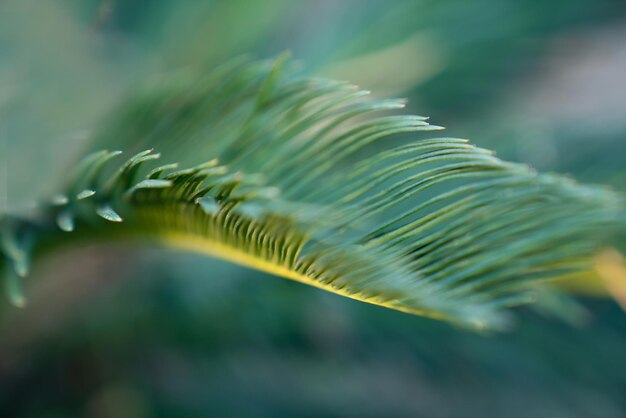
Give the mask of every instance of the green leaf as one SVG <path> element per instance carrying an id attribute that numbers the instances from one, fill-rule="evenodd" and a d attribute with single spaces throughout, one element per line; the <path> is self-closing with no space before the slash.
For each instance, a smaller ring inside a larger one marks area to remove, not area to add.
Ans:
<path id="1" fill-rule="evenodd" d="M 553 175 L 539 175 L 524 165 L 505 162 L 463 139 L 447 138 L 424 139 L 415 135 L 441 129 L 420 116 L 388 115 L 403 106 L 402 100 L 376 100 L 346 83 L 298 77 L 283 58 L 276 63 L 241 63 L 209 75 L 161 83 L 131 97 L 98 135 L 97 147 L 122 149 L 134 157 L 116 167 L 107 152 L 95 152 L 79 165 L 82 173 L 90 173 L 88 190 L 94 191 L 94 199 L 79 199 L 67 206 L 46 206 L 38 236 L 48 242 L 64 239 L 44 224 L 54 218 L 61 230 L 73 231 L 76 217 L 83 233 L 101 237 L 113 228 L 108 221 L 124 223 L 115 228 L 115 235 L 141 236 L 166 244 L 219 257 L 369 303 L 480 328 L 502 326 L 506 321 L 503 308 L 529 302 L 528 289 L 539 281 L 584 269 L 597 249 L 609 242 L 612 231 L 622 227 L 623 197 L 601 187 L 582 186 L 569 179 Z M 165 164 L 148 168 L 159 156 Z M 393 136 L 404 142 L 391 146 Z"/>
<path id="2" fill-rule="evenodd" d="M 58 226 L 61 230 L 66 232 L 70 232 L 74 231 L 75 227 L 75 223 L 74 214 L 71 209 L 65 209 L 57 215 L 56 222 Z"/>
<path id="3" fill-rule="evenodd" d="M 23 282 L 22 278 L 11 269 L 9 269 L 5 272 L 4 279 L 5 289 L 7 297 L 12 304 L 17 307 L 22 308 L 26 306 L 26 299 L 23 288 Z"/>
<path id="4" fill-rule="evenodd" d="M 93 190 L 86 189 L 88 190 L 84 190 L 77 194 L 76 199 L 78 200 L 82 200 L 86 199 L 95 195 L 97 193 Z"/>
<path id="5" fill-rule="evenodd" d="M 96 211 L 97 214 L 104 219 L 111 222 L 116 222 L 118 223 L 123 221 L 122 217 L 112 208 L 112 207 L 104 205 L 106 206 L 100 206 Z"/>

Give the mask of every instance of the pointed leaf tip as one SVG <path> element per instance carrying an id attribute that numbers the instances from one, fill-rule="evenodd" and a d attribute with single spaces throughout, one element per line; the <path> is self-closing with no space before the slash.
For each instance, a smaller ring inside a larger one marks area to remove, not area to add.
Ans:
<path id="1" fill-rule="evenodd" d="M 55 206 L 61 206 L 65 205 L 69 203 L 69 200 L 67 196 L 61 194 L 53 196 L 50 200 L 50 203 Z"/>
<path id="2" fill-rule="evenodd" d="M 22 259 L 14 260 L 13 265 L 13 267 L 15 271 L 18 276 L 23 278 L 27 276 L 30 270 L 30 264 L 27 258 L 20 258 Z"/>
<path id="3" fill-rule="evenodd" d="M 75 227 L 74 215 L 72 211 L 67 210 L 58 214 L 56 221 L 57 224 L 60 229 L 66 232 L 70 232 L 74 231 Z"/>
<path id="4" fill-rule="evenodd" d="M 219 212 L 221 207 L 213 197 L 209 196 L 206 196 L 201 198 L 196 199 L 196 203 L 200 205 L 204 212 L 209 215 L 215 215 Z"/>
<path id="5" fill-rule="evenodd" d="M 22 279 L 13 272 L 8 272 L 6 273 L 4 282 L 5 286 L 5 290 L 10 303 L 19 308 L 24 308 L 26 305 L 26 298 L 24 294 L 23 287 L 23 283 Z"/>
<path id="6" fill-rule="evenodd" d="M 77 194 L 76 198 L 77 200 L 81 200 L 86 199 L 95 195 L 96 193 L 96 191 L 88 189 L 86 189 Z"/>
<path id="7" fill-rule="evenodd" d="M 155 179 L 147 179 L 140 182 L 133 187 L 133 189 L 140 189 L 159 188 L 163 188 L 170 187 L 173 183 L 169 180 Z"/>
<path id="8" fill-rule="evenodd" d="M 110 206 L 106 205 L 108 206 L 102 206 L 97 209 L 96 212 L 102 218 L 111 222 L 116 222 L 118 223 L 123 222 L 123 218 Z"/>

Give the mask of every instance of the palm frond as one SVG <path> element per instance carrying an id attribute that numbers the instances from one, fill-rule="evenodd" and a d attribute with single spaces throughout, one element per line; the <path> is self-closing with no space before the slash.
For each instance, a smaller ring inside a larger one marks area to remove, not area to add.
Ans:
<path id="1" fill-rule="evenodd" d="M 559 176 L 537 174 L 526 166 L 498 160 L 491 152 L 454 138 L 412 140 L 397 146 L 383 144 L 391 137 L 441 129 L 428 123 L 426 117 L 384 114 L 404 107 L 402 100 L 377 100 L 347 83 L 296 76 L 284 58 L 272 63 L 235 61 L 199 78 L 185 74 L 153 83 L 128 101 L 98 134 L 97 145 L 103 148 L 117 147 L 134 156 L 119 164 L 120 152 L 98 151 L 82 160 L 64 193 L 53 198 L 35 222 L 6 217 L 2 225 L 2 254 L 8 272 L 6 282 L 9 295 L 18 306 L 24 302 L 18 277 L 26 276 L 32 251 L 77 236 L 139 238 L 209 254 L 367 302 L 403 311 L 453 321 L 473 327 L 496 327 L 503 324 L 502 308 L 529 301 L 529 283 L 585 268 L 595 250 L 605 243 L 623 211 L 621 197 L 600 187 L 586 187 Z"/>

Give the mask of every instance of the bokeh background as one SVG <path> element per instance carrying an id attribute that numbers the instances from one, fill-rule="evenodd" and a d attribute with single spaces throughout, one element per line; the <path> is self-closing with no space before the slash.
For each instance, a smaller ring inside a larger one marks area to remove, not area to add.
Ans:
<path id="1" fill-rule="evenodd" d="M 385 310 L 215 260 L 163 250 L 94 246 L 72 250 L 40 264 L 29 284 L 30 306 L 18 311 L 4 303 L 0 308 L 0 416 L 5 417 L 588 417 L 626 417 L 626 315 L 612 298 L 583 295 L 569 308 L 575 321 L 564 321 L 549 310 L 518 309 L 518 325 L 510 333 L 479 335 L 442 323 Z M 478 145 L 496 150 L 500 157 L 626 191 L 626 3 L 622 0 L 269 0 L 177 1 L 155 0 L 3 0 L 0 9 L 0 209 L 26 213 L 38 200 L 57 189 L 69 164 L 89 149 L 92 128 L 140 82 L 183 68 L 209 68 L 241 54 L 266 59 L 289 49 L 308 74 L 352 81 L 378 95 L 408 97 L 410 112 L 430 116 L 433 123 L 449 127 L 445 135 L 468 138 Z"/>

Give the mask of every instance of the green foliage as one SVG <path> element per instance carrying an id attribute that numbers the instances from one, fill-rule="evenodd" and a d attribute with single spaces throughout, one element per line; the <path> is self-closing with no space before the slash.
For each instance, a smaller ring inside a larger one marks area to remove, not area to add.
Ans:
<path id="1" fill-rule="evenodd" d="M 133 156 L 120 164 L 114 164 L 121 152 L 97 151 L 80 162 L 64 193 L 54 197 L 33 222 L 7 217 L 2 223 L 2 253 L 7 270 L 7 293 L 18 306 L 24 303 L 17 276 L 27 276 L 30 254 L 78 236 L 97 239 L 139 238 L 204 252 L 323 288 L 353 298 L 415 314 L 421 314 L 479 328 L 503 326 L 506 318 L 501 313 L 502 308 L 530 301 L 529 283 L 584 268 L 595 250 L 606 243 L 623 210 L 620 196 L 602 188 L 581 186 L 568 179 L 552 175 L 539 175 L 524 165 L 505 162 L 462 139 L 447 138 L 414 140 L 397 145 L 380 144 L 394 136 L 441 129 L 423 117 L 383 114 L 403 107 L 402 100 L 378 100 L 346 83 L 297 77 L 283 57 L 274 63 L 233 61 L 202 77 L 187 73 L 155 82 L 128 100 L 117 114 L 98 131 L 96 148 L 119 148 Z"/>

